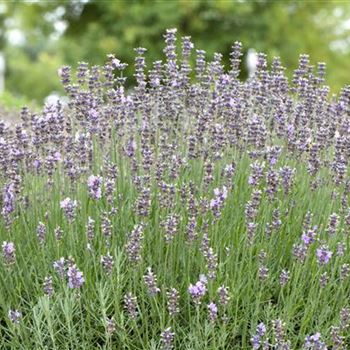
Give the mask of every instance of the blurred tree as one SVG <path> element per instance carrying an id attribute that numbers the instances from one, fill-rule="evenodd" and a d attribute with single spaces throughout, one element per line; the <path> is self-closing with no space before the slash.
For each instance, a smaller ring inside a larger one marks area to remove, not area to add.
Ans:
<path id="1" fill-rule="evenodd" d="M 59 65 L 66 64 L 75 65 L 77 61 L 87 61 L 93 64 L 102 64 L 107 53 L 115 53 L 118 58 L 129 63 L 129 75 L 134 57 L 133 48 L 139 46 L 148 48 L 147 58 L 149 63 L 162 57 L 163 42 L 161 37 L 166 28 L 177 27 L 180 35 L 191 35 L 196 47 L 206 50 L 209 58 L 216 52 L 223 52 L 227 64 L 231 46 L 235 40 L 241 40 L 246 50 L 251 47 L 259 51 L 267 52 L 270 59 L 276 55 L 281 56 L 283 63 L 290 69 L 296 67 L 299 53 L 310 53 L 312 62 L 323 61 L 327 62 L 329 69 L 328 80 L 334 90 L 347 83 L 347 60 L 349 59 L 348 24 L 347 20 L 350 16 L 350 2 L 295 1 L 291 0 L 277 1 L 258 1 L 200 0 L 194 1 L 182 0 L 162 1 L 140 0 L 119 1 L 57 0 L 58 1 L 24 3 L 16 0 L 7 6 L 7 16 L 24 34 L 24 44 L 15 48 L 8 41 L 6 51 L 10 59 L 7 85 L 11 92 L 38 99 L 59 88 L 56 72 Z M 246 74 L 243 67 L 242 78 Z"/>

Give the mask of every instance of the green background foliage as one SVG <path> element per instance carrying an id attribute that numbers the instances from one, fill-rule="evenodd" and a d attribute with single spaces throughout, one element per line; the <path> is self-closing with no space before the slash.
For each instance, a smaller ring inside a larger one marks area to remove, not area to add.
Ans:
<path id="1" fill-rule="evenodd" d="M 206 50 L 209 58 L 216 52 L 224 53 L 227 65 L 229 52 L 234 41 L 238 40 L 243 43 L 245 52 L 250 48 L 266 52 L 270 60 L 275 56 L 281 56 L 282 61 L 289 71 L 296 68 L 299 53 L 309 53 L 312 62 L 325 61 L 328 67 L 328 80 L 333 92 L 339 91 L 340 87 L 348 83 L 349 45 L 348 41 L 350 10 L 350 3 L 334 1 L 232 1 L 226 0 L 208 1 L 204 0 L 138 1 L 71 1 L 58 0 L 30 2 L 16 1 L 2 3 L 0 44 L 5 52 L 7 62 L 6 85 L 8 92 L 22 98 L 40 101 L 53 91 L 61 91 L 57 71 L 60 66 L 66 64 L 75 66 L 78 61 L 86 61 L 92 64 L 100 64 L 104 62 L 107 53 L 114 53 L 120 59 L 130 64 L 127 74 L 131 72 L 134 53 L 133 48 L 140 46 L 148 48 L 147 59 L 149 63 L 156 59 L 163 59 L 163 43 L 162 36 L 166 28 L 177 27 L 180 35 L 190 35 L 198 48 Z M 15 45 L 7 33 L 15 29 L 21 31 L 24 41 L 19 45 Z M 242 65 L 242 78 L 246 76 L 244 64 Z M 58 22 L 66 30 L 59 30 Z"/>

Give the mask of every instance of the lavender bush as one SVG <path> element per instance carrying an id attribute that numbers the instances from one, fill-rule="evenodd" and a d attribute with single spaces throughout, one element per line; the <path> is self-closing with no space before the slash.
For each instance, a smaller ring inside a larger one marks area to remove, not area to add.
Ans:
<path id="1" fill-rule="evenodd" d="M 41 114 L 36 114 L 23 107 L 20 124 L 11 127 L 0 123 L 0 181 L 2 188 L 0 234 L 2 257 L 0 264 L 0 349 L 346 349 L 350 344 L 349 328 L 350 262 L 350 178 L 348 168 L 350 157 L 350 87 L 345 87 L 337 97 L 324 85 L 325 64 L 311 65 L 308 55 L 302 55 L 290 82 L 278 57 L 269 64 L 265 54 L 259 53 L 256 74 L 244 82 L 238 80 L 242 46 L 238 41 L 232 47 L 230 67 L 224 67 L 219 53 L 208 59 L 205 52 L 194 47 L 190 37 L 177 38 L 175 28 L 165 33 L 165 59 L 148 64 L 146 48 L 137 48 L 134 62 L 136 85 L 130 92 L 124 89 L 126 64 L 110 54 L 104 66 L 93 66 L 81 61 L 75 75 L 70 67 L 60 69 L 59 74 L 68 98 L 68 104 L 45 105 Z"/>

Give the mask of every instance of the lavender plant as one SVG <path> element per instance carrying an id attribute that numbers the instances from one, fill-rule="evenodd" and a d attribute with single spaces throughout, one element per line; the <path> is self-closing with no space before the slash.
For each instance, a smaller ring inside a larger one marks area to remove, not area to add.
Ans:
<path id="1" fill-rule="evenodd" d="M 220 53 L 211 58 L 193 44 L 190 37 L 178 38 L 175 28 L 165 32 L 164 57 L 150 64 L 145 48 L 137 48 L 134 64 L 136 85 L 130 91 L 125 88 L 124 64 L 112 53 L 101 67 L 80 62 L 76 71 L 67 65 L 58 72 L 68 101 L 45 105 L 39 114 L 23 108 L 18 125 L 0 124 L 0 184 L 2 188 L 0 228 L 2 255 L 0 262 L 0 349 L 322 349 L 346 349 L 350 344 L 349 330 L 350 260 L 349 245 L 350 209 L 350 87 L 345 86 L 337 96 L 325 84 L 325 63 L 313 66 L 308 55 L 302 55 L 290 82 L 278 56 L 269 61 L 264 53 L 259 53 L 256 73 L 244 81 L 238 80 L 243 48 L 240 42 L 233 43 L 229 67 L 224 67 Z"/>

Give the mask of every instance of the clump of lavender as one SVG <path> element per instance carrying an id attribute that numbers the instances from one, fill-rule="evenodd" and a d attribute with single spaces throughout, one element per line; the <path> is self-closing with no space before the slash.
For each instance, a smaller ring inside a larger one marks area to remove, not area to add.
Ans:
<path id="1" fill-rule="evenodd" d="M 178 51 L 176 29 L 166 31 L 165 61 L 155 61 L 152 67 L 146 66 L 146 48 L 135 48 L 135 88 L 126 89 L 123 71 L 127 65 L 111 54 L 103 67 L 80 62 L 75 76 L 69 67 L 63 67 L 59 73 L 68 98 L 66 108 L 60 102 L 46 105 L 41 113 L 31 113 L 27 107 L 22 110 L 20 124 L 7 126 L 0 120 L 0 174 L 3 179 L 1 201 L 3 236 L 2 252 L 4 267 L 16 263 L 41 264 L 42 260 L 63 253 L 80 254 L 87 266 L 100 256 L 100 268 L 112 275 L 113 259 L 110 253 L 124 244 L 125 256 L 133 266 L 122 274 L 135 273 L 136 279 L 127 279 L 125 287 L 136 291 L 142 281 L 151 297 L 157 297 L 157 302 L 141 301 L 139 309 L 135 295 L 128 293 L 123 297 L 125 316 L 129 319 L 127 337 L 137 337 L 138 313 L 142 310 L 142 342 L 149 343 L 143 334 L 154 334 L 147 328 L 157 322 L 154 317 L 158 301 L 166 302 L 167 315 L 161 318 L 161 328 L 168 317 L 181 334 L 190 327 L 180 305 L 183 283 L 190 277 L 181 269 L 188 263 L 191 272 L 205 269 L 206 276 L 188 287 L 188 298 L 200 312 L 206 312 L 214 328 L 220 314 L 230 330 L 229 321 L 251 320 L 279 309 L 284 300 L 293 308 L 291 296 L 296 293 L 317 296 L 317 290 L 322 286 L 321 298 L 337 295 L 334 310 L 342 306 L 339 324 L 330 324 L 335 312 L 319 308 L 316 321 L 285 315 L 291 323 L 296 348 L 324 350 L 328 348 L 319 333 L 308 336 L 303 345 L 297 332 L 302 321 L 302 334 L 322 319 L 322 328 L 329 330 L 327 341 L 332 349 L 345 349 L 348 341 L 350 313 L 346 305 L 346 293 L 337 293 L 337 288 L 348 291 L 350 270 L 347 236 L 350 231 L 350 181 L 348 171 L 350 163 L 350 87 L 345 87 L 338 97 L 332 96 L 330 88 L 324 85 L 325 66 L 322 62 L 313 68 L 307 55 L 300 55 L 299 65 L 290 84 L 278 56 L 268 65 L 266 54 L 258 53 L 256 70 L 246 81 L 238 80 L 243 49 L 241 43 L 235 41 L 230 56 L 230 69 L 226 71 L 221 53 L 215 53 L 211 61 L 206 61 L 206 51 L 197 49 L 192 60 L 193 45 L 189 37 L 183 37 Z M 289 350 L 291 346 L 284 323 L 278 319 L 272 322 L 273 339 L 268 339 L 265 325 L 260 322 L 250 340 L 253 349 Z M 89 200 L 81 205 L 81 217 L 77 212 L 77 202 L 67 197 L 61 203 L 64 215 L 75 224 L 65 228 L 65 236 L 59 226 L 53 231 L 58 244 L 46 239 L 47 232 L 59 223 L 55 204 L 46 209 L 39 208 L 58 196 L 50 192 L 70 193 L 78 199 L 85 187 Z M 79 291 L 86 281 L 72 257 L 62 258 L 52 263 L 61 283 L 68 282 L 68 287 Z M 44 216 L 36 231 L 39 244 L 45 245 L 38 256 L 31 260 L 26 237 L 20 245 L 17 234 L 32 226 L 30 215 L 34 218 L 44 212 Z M 161 281 L 169 279 L 178 283 L 162 297 L 156 276 L 149 267 L 141 280 L 137 280 L 144 258 L 155 264 L 163 264 Z M 252 284 L 263 290 L 264 309 L 259 311 L 249 299 Z M 108 316 L 114 306 L 110 303 L 102 320 L 107 338 L 116 332 L 116 321 Z M 161 347 L 168 350 L 174 346 L 174 329 L 162 328 Z M 239 293 L 235 298 L 240 316 L 235 320 L 236 311 L 231 309 L 228 285 L 236 285 Z M 54 294 L 52 275 L 45 277 L 41 288 L 47 297 Z M 160 249 L 159 222 L 167 243 L 173 243 L 172 249 Z M 20 323 L 21 313 L 12 309 L 8 317 L 16 324 Z M 79 234 L 85 224 L 88 253 L 79 250 L 86 239 Z M 99 270 L 90 265 L 91 282 L 98 282 Z M 225 337 L 216 344 L 224 349 L 234 346 Z M 15 280 L 21 281 L 25 270 L 17 266 Z M 212 332 L 208 340 L 209 348 L 220 333 Z M 236 334 L 243 342 L 236 347 L 246 348 L 246 335 Z M 138 223 L 129 234 L 124 234 L 131 221 Z M 315 308 L 305 301 L 305 313 Z M 88 318 L 94 308 L 82 308 Z M 305 213 L 307 207 L 318 209 L 314 214 Z M 281 291 L 283 298 L 274 298 L 275 292 L 287 288 Z M 251 261 L 259 251 L 259 264 Z M 94 293 L 83 294 L 85 303 Z M 36 290 L 35 279 L 27 289 Z M 332 213 L 324 225 L 324 213 Z M 305 282 L 303 269 L 311 276 Z M 290 283 L 292 272 L 298 284 Z M 46 193 L 38 193 L 45 182 Z M 28 312 L 28 323 L 32 323 L 32 313 Z M 95 285 L 86 283 L 86 289 L 93 289 Z M 302 220 L 301 238 L 297 235 Z M 57 343 L 57 347 L 67 348 L 64 343 Z M 199 337 L 195 326 L 192 336 Z M 297 265 L 290 257 L 290 252 L 297 260 Z M 228 199 L 233 206 L 225 208 Z M 104 283 L 113 283 L 111 276 Z M 36 205 L 35 198 L 44 199 Z M 30 181 L 39 185 L 28 186 Z"/>
<path id="2" fill-rule="evenodd" d="M 72 289 L 78 289 L 84 284 L 85 280 L 83 276 L 83 273 L 79 270 L 75 264 L 72 264 L 74 265 L 68 267 L 67 275 L 68 279 L 68 287 Z"/>
<path id="3" fill-rule="evenodd" d="M 69 221 L 74 221 L 76 214 L 77 205 L 77 201 L 75 200 L 73 200 L 67 197 L 68 198 L 66 198 L 60 202 L 60 206 Z"/>
<path id="4" fill-rule="evenodd" d="M 6 265 L 10 265 L 14 263 L 16 261 L 16 257 L 15 250 L 16 252 L 15 245 L 13 242 L 9 242 L 5 241 L 2 244 L 2 253 L 4 261 L 4 262 Z"/>
<path id="5" fill-rule="evenodd" d="M 152 271 L 151 267 L 148 267 L 147 269 L 147 273 L 143 276 L 144 282 L 146 285 L 148 290 L 148 294 L 152 297 L 155 297 L 160 291 L 160 290 L 157 286 L 157 278 L 155 274 Z"/>
<path id="6" fill-rule="evenodd" d="M 170 350 L 173 348 L 173 344 L 175 333 L 171 332 L 171 328 L 169 327 L 168 326 L 161 334 L 161 349 L 164 350 Z"/>
<path id="7" fill-rule="evenodd" d="M 97 200 L 102 198 L 102 186 L 103 178 L 100 176 L 90 175 L 87 182 L 88 186 L 88 189 L 90 197 Z"/>
<path id="8" fill-rule="evenodd" d="M 10 309 L 8 313 L 8 317 L 13 324 L 18 326 L 22 318 L 22 313 L 20 311 L 16 310 L 14 310 Z"/>

